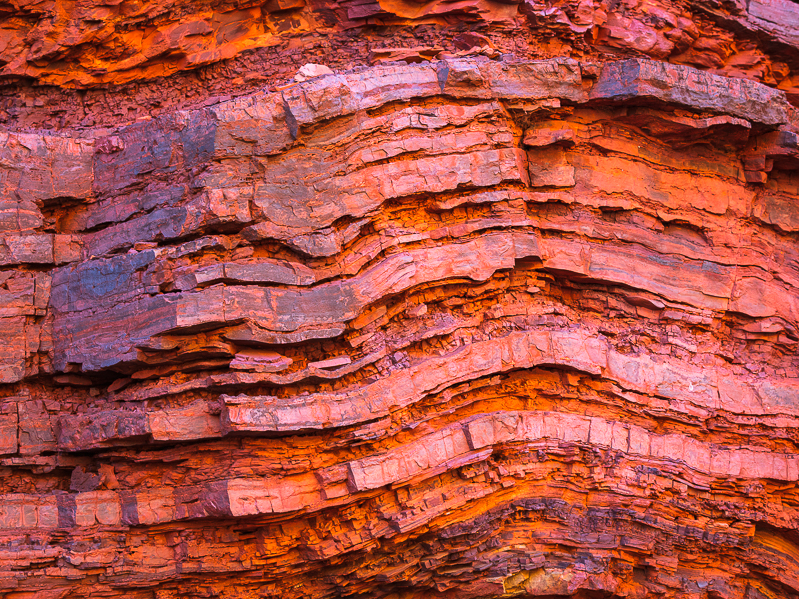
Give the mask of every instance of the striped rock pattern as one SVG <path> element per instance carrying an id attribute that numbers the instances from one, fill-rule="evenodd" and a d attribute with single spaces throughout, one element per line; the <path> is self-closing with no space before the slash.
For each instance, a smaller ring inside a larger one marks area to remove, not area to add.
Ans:
<path id="1" fill-rule="evenodd" d="M 0 595 L 6 599 L 274 597 L 518 597 L 752 599 L 799 597 L 799 137 L 799 116 L 783 92 L 759 83 L 642 58 L 608 61 L 469 56 L 351 70 L 124 125 L 62 130 L 7 129 L 0 152 Z"/>
<path id="2" fill-rule="evenodd" d="M 48 128 L 105 126 L 201 105 L 286 83 L 306 63 L 323 63 L 339 70 L 391 61 L 419 62 L 477 52 L 493 57 L 506 52 L 528 60 L 564 56 L 607 60 L 640 55 L 673 64 L 688 65 L 717 74 L 754 80 L 785 91 L 794 102 L 799 98 L 799 6 L 794 0 L 398 0 L 24 0 L 6 0 L 0 3 L 0 124 Z"/>

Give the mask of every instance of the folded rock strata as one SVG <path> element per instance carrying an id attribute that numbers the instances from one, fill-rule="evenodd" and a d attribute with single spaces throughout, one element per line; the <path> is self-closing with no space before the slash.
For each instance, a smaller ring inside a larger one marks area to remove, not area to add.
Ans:
<path id="1" fill-rule="evenodd" d="M 799 7 L 791 0 L 670 1 L 662 0 L 458 0 L 248 0 L 205 2 L 183 0 L 120 2 L 42 0 L 36 3 L 13 0 L 0 3 L 0 122 L 44 127 L 93 126 L 112 120 L 120 124 L 157 113 L 170 114 L 185 107 L 248 94 L 263 87 L 280 88 L 306 63 L 321 63 L 343 69 L 395 60 L 417 63 L 475 53 L 493 57 L 508 52 L 529 60 L 567 55 L 603 61 L 626 57 L 649 57 L 669 63 L 693 66 L 713 73 L 759 81 L 785 91 L 793 99 L 799 98 Z M 84 90 L 77 94 L 64 89 Z"/>
<path id="2" fill-rule="evenodd" d="M 651 7 L 655 60 L 432 55 L 419 62 L 379 64 L 163 112 L 143 121 L 33 130 L 23 120 L 1 133 L 0 169 L 0 595 L 9 599 L 265 597 L 676 597 L 740 599 L 799 597 L 799 292 L 799 118 L 782 83 L 762 77 L 732 78 L 667 61 L 660 29 L 680 23 Z M 124 80 L 228 58 L 275 38 L 274 14 L 307 28 L 322 6 L 290 3 L 203 7 L 204 20 L 168 25 L 172 15 L 200 10 L 199 5 L 164 4 L 149 38 L 133 35 L 129 25 L 156 8 L 141 5 L 5 7 L 3 77 L 24 74 L 50 84 L 107 82 L 107 70 L 61 59 L 83 43 L 99 43 L 93 61 L 110 60 Z M 540 10 L 533 5 L 480 2 L 339 4 L 324 9 L 354 23 L 441 19 L 462 12 L 492 24 L 519 13 L 539 24 L 551 17 L 573 30 L 598 10 L 591 2 Z M 707 26 L 754 32 L 767 52 L 795 45 L 795 32 L 766 9 L 792 14 L 796 4 L 684 5 L 707 16 Z M 609 12 L 586 28 L 592 43 L 622 44 L 643 8 L 631 6 L 625 21 Z M 17 33 L 34 21 L 36 36 Z"/>

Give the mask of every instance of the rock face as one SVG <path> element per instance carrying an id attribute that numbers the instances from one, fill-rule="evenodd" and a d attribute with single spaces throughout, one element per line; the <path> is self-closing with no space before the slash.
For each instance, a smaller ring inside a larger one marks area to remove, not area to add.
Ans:
<path id="1" fill-rule="evenodd" d="M 787 0 L 715 3 L 533 3 L 279 0 L 209 4 L 177 1 L 0 3 L 0 75 L 5 89 L 0 155 L 0 590 L 2 599 L 336 597 L 409 599 L 514 597 L 750 599 L 799 598 L 799 115 L 793 105 L 799 6 Z"/>

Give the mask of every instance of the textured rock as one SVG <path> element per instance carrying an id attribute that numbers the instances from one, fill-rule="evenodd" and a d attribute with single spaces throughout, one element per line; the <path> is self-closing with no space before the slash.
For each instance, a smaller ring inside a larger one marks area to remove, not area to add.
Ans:
<path id="1" fill-rule="evenodd" d="M 277 0 L 266 3 L 0 4 L 0 76 L 8 90 L 0 162 L 0 596 L 10 599 L 274 597 L 511 597 L 766 599 L 799 597 L 799 243 L 799 142 L 793 76 L 797 43 L 796 5 L 790 2 L 664 3 L 407 2 L 400 0 L 324 3 Z M 158 88 L 163 96 L 156 107 L 144 100 Z"/>
<path id="2" fill-rule="evenodd" d="M 555 1 L 433 0 L 294 0 L 191 2 L 186 0 L 144 1 L 135 3 L 47 0 L 39 2 L 7 2 L 0 6 L 0 122 L 56 128 L 126 122 L 202 104 L 212 105 L 227 97 L 247 95 L 266 86 L 274 90 L 282 88 L 309 65 L 340 70 L 389 61 L 420 63 L 465 55 L 481 55 L 493 58 L 509 53 L 528 60 L 561 56 L 589 57 L 599 65 L 609 59 L 646 56 L 669 63 L 692 66 L 718 74 L 758 81 L 785 91 L 791 99 L 799 96 L 798 54 L 799 10 L 792 0 L 711 1 L 631 0 L 559 0 Z M 62 88 L 85 88 L 78 95 Z"/>

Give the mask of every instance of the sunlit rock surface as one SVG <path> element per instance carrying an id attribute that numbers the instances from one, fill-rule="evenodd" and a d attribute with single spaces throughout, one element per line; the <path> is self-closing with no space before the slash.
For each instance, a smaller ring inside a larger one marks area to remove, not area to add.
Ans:
<path id="1" fill-rule="evenodd" d="M 187 2 L 0 4 L 0 83 L 3 91 L 0 142 L 0 597 L 10 599 L 134 598 L 484 598 L 507 597 L 768 599 L 799 598 L 799 138 L 794 86 L 799 10 L 793 2 L 504 3 L 383 0 L 373 3 L 274 0 L 203 5 Z"/>

